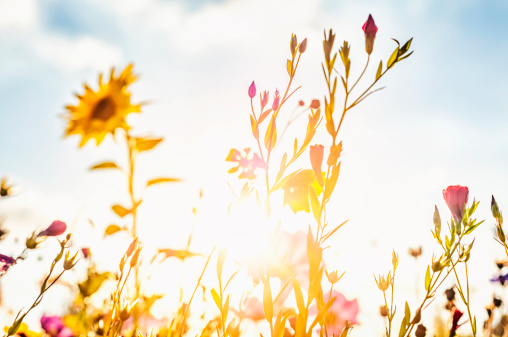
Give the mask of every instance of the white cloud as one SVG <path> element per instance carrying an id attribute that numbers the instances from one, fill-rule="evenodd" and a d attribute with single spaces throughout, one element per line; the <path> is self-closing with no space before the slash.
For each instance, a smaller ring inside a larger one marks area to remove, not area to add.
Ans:
<path id="1" fill-rule="evenodd" d="M 33 40 L 33 47 L 36 53 L 41 57 L 54 64 L 69 70 L 77 70 L 89 67 L 95 69 L 106 69 L 118 63 L 122 60 L 122 53 L 120 49 L 95 38 L 86 36 L 76 39 L 72 39 L 60 36 L 52 35 L 43 35 Z"/>
<path id="2" fill-rule="evenodd" d="M 10 33 L 12 29 L 33 29 L 37 24 L 37 16 L 38 12 L 37 7 L 36 0 L 0 0 L 0 34 Z"/>

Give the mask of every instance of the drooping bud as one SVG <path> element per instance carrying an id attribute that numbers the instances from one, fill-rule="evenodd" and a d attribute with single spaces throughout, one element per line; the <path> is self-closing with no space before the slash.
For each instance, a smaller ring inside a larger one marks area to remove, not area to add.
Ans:
<path id="1" fill-rule="evenodd" d="M 253 81 L 249 88 L 248 93 L 248 94 L 251 99 L 255 97 L 256 93 L 256 87 L 254 81 Z"/>
<path id="2" fill-rule="evenodd" d="M 307 46 L 307 38 L 305 38 L 301 43 L 299 47 L 299 51 L 302 55 L 306 50 Z"/>
<path id="3" fill-rule="evenodd" d="M 375 39 L 378 28 L 375 24 L 374 20 L 371 14 L 369 14 L 369 16 L 367 20 L 364 24 L 362 28 L 364 32 L 365 36 L 366 50 L 367 54 L 371 54 L 373 50 L 374 40 Z"/>

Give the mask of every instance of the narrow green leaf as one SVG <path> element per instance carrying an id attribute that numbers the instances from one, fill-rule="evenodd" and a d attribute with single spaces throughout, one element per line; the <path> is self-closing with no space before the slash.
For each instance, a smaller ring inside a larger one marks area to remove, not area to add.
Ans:
<path id="1" fill-rule="evenodd" d="M 135 138 L 135 147 L 138 152 L 140 152 L 147 151 L 152 149 L 160 143 L 163 139 L 164 138 L 155 138 L 151 139 L 147 138 Z"/>
<path id="2" fill-rule="evenodd" d="M 116 233 L 122 230 L 122 228 L 116 225 L 112 224 L 105 229 L 104 236 L 108 236 Z"/>
<path id="3" fill-rule="evenodd" d="M 376 81 L 381 77 L 382 71 L 382 61 L 381 59 L 376 75 Z"/>
<path id="4" fill-rule="evenodd" d="M 265 316 L 267 320 L 270 324 L 273 320 L 273 305 L 271 292 L 271 288 L 269 279 L 268 279 L 264 282 L 263 299 L 263 304 Z"/>
<path id="5" fill-rule="evenodd" d="M 425 289 L 428 291 L 430 287 L 431 279 L 430 271 L 430 267 L 428 265 L 425 278 Z"/>
<path id="6" fill-rule="evenodd" d="M 112 209 L 119 217 L 123 217 L 122 218 L 131 213 L 131 210 L 127 209 L 124 207 L 120 205 L 114 205 L 113 204 Z"/>
<path id="7" fill-rule="evenodd" d="M 398 60 L 399 48 L 397 47 L 392 54 L 389 59 L 387 63 L 387 69 L 391 68 L 397 61 Z"/>
<path id="8" fill-rule="evenodd" d="M 112 162 L 104 162 L 97 164 L 91 167 L 90 170 L 103 169 L 120 169 L 116 163 Z"/>
<path id="9" fill-rule="evenodd" d="M 221 311 L 222 313 L 222 306 L 220 298 L 218 294 L 215 289 L 212 289 L 211 292 L 213 298 L 220 312 Z"/>
<path id="10" fill-rule="evenodd" d="M 147 187 L 151 186 L 151 185 L 163 183 L 177 182 L 181 182 L 181 179 L 177 178 L 160 177 L 162 178 L 157 178 L 149 180 L 147 183 Z"/>

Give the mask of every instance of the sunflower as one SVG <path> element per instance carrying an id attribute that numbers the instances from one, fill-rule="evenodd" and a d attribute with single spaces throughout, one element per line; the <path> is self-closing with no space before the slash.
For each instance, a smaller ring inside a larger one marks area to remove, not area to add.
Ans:
<path id="1" fill-rule="evenodd" d="M 102 74 L 99 75 L 99 86 L 98 91 L 92 90 L 88 85 L 84 84 L 85 93 L 82 95 L 75 94 L 79 100 L 79 104 L 75 106 L 66 106 L 68 124 L 65 136 L 76 134 L 82 136 L 80 147 L 84 146 L 90 139 L 94 138 L 98 147 L 108 133 L 114 134 L 117 128 L 121 128 L 125 130 L 130 129 L 125 119 L 129 113 L 140 112 L 140 105 L 131 104 L 131 94 L 127 87 L 138 78 L 132 74 L 133 65 L 129 64 L 121 73 L 117 78 L 115 75 L 114 67 L 111 71 L 108 83 L 103 83 L 102 78 Z"/>

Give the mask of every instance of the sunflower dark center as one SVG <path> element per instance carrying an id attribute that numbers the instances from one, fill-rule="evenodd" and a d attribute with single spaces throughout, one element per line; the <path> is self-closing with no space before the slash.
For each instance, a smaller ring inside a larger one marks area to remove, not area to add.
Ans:
<path id="1" fill-rule="evenodd" d="M 107 121 L 108 120 L 115 115 L 115 111 L 116 107 L 115 102 L 109 97 L 105 97 L 100 100 L 97 103 L 93 109 L 91 116 L 92 119 L 98 119 L 103 121 Z"/>

